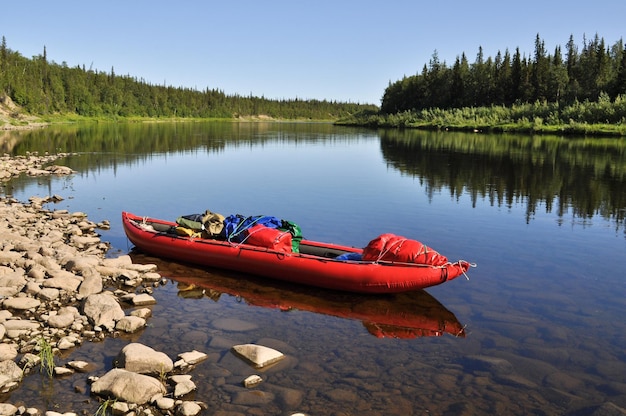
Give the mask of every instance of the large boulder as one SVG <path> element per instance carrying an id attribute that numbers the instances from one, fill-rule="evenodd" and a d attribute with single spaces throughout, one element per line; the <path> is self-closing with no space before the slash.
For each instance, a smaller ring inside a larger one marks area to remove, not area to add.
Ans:
<path id="1" fill-rule="evenodd" d="M 128 371 L 145 374 L 161 374 L 171 372 L 173 368 L 173 362 L 165 353 L 156 351 L 149 347 L 139 343 L 131 343 L 122 348 L 115 361 L 116 367 L 125 369 Z"/>
<path id="2" fill-rule="evenodd" d="M 114 397 L 115 399 L 130 403 L 143 404 L 147 403 L 151 398 L 159 394 L 166 394 L 166 387 L 157 379 L 153 377 L 136 373 L 122 369 L 118 368 L 111 370 L 94 382 L 91 386 L 91 393 L 106 397 Z"/>
<path id="3" fill-rule="evenodd" d="M 12 360 L 6 360 L 1 362 L 0 363 L 0 392 L 6 392 L 17 387 L 19 383 L 23 377 L 23 370 Z"/>
<path id="4" fill-rule="evenodd" d="M 84 300 L 82 306 L 83 314 L 85 314 L 91 323 L 96 326 L 103 326 L 107 328 L 114 328 L 117 321 L 123 318 L 126 315 L 115 297 L 106 293 L 88 295 Z"/>
<path id="5" fill-rule="evenodd" d="M 78 289 L 78 296 L 80 299 L 88 297 L 89 295 L 101 293 L 103 289 L 103 285 L 102 278 L 94 269 L 87 269 L 82 272 L 83 280 Z"/>

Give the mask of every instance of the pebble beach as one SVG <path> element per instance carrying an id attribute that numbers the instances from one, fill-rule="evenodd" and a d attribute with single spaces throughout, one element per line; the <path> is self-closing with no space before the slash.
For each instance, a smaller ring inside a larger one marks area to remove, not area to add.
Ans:
<path id="1" fill-rule="evenodd" d="M 156 302 L 151 294 L 155 287 L 165 283 L 153 265 L 134 264 L 128 255 L 107 259 L 109 244 L 101 240 L 98 231 L 109 227 L 108 221 L 91 222 L 85 213 L 47 209 L 47 204 L 63 200 L 63 196 L 53 195 L 45 198 L 33 197 L 26 202 L 3 196 L 0 200 L 0 354 L 0 395 L 9 399 L 0 401 L 0 415 L 22 415 L 71 416 L 78 413 L 63 413 L 31 407 L 26 403 L 11 403 L 10 392 L 20 388 L 20 384 L 31 372 L 47 372 L 51 379 L 75 372 L 84 373 L 90 387 L 90 394 L 98 398 L 101 412 L 112 410 L 114 414 L 153 415 L 197 415 L 206 407 L 203 403 L 183 398 L 195 388 L 190 372 L 194 365 L 204 360 L 206 355 L 198 351 L 181 351 L 178 357 L 173 358 L 140 343 L 130 343 L 120 351 L 115 361 L 116 367 L 105 374 L 88 374 L 93 362 L 71 361 L 62 366 L 55 365 L 54 356 L 62 351 L 80 347 L 85 342 L 100 342 L 107 337 L 117 337 L 121 333 L 132 333 L 145 327 L 151 316 L 150 306 Z M 72 168 L 52 164 L 61 156 L 30 154 L 22 157 L 3 156 L 0 160 L 0 181 L 5 181 L 22 174 L 34 176 L 73 174 Z"/>

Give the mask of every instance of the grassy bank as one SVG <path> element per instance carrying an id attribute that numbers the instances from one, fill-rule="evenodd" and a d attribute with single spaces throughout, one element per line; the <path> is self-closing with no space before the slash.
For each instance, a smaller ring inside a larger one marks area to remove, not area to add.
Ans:
<path id="1" fill-rule="evenodd" d="M 547 103 L 521 104 L 510 107 L 499 106 L 483 107 L 468 107 L 456 109 L 427 109 L 419 111 L 410 111 L 394 114 L 385 114 L 377 112 L 362 112 L 338 121 L 337 124 L 342 125 L 364 126 L 376 128 L 408 128 L 487 132 L 511 132 L 543 134 L 626 137 L 626 97 L 621 96 L 612 102 L 606 98 L 595 102 L 574 103 L 568 106 L 561 106 L 557 103 Z"/>
<path id="2" fill-rule="evenodd" d="M 371 128 L 410 128 L 432 130 L 465 131 L 482 132 L 567 135 L 609 137 L 626 137 L 626 116 L 619 116 L 626 113 L 626 100 L 616 104 L 601 106 L 597 103 L 578 104 L 574 107 L 559 108 L 558 104 L 531 104 L 517 105 L 509 108 L 500 106 L 453 109 L 446 110 L 432 109 L 417 111 L 410 111 L 394 114 L 383 114 L 373 110 L 359 112 L 338 120 L 284 120 L 263 116 L 257 116 L 230 118 L 144 117 L 87 117 L 74 114 L 60 114 L 41 116 L 28 115 L 16 110 L 0 112 L 0 130 L 35 128 L 51 124 L 98 122 L 125 122 L 129 123 L 156 122 L 226 121 L 241 122 L 285 121 L 296 122 L 300 121 L 313 122 L 333 122 L 337 125 L 366 127 Z"/>

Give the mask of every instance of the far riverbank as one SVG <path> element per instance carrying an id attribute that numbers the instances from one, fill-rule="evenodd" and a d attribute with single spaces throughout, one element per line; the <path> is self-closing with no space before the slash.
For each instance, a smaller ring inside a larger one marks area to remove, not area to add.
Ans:
<path id="1" fill-rule="evenodd" d="M 26 114 L 10 100 L 0 101 L 0 131 L 27 130 L 41 128 L 54 124 L 64 124 L 92 122 L 110 122 L 133 123 L 141 122 L 204 121 L 208 120 L 242 122 L 324 122 L 342 126 L 352 126 L 376 129 L 383 128 L 396 128 L 483 133 L 505 133 L 568 136 L 607 137 L 626 137 L 626 116 L 619 116 L 626 113 L 626 100 L 603 106 L 599 103 L 588 103 L 561 108 L 556 104 L 541 103 L 518 105 L 508 108 L 499 106 L 442 110 L 438 109 L 423 110 L 418 112 L 405 112 L 394 114 L 384 114 L 374 111 L 363 111 L 338 120 L 313 120 L 309 119 L 293 120 L 284 120 L 262 115 L 222 119 L 115 117 L 84 117 L 73 114 L 55 115 L 43 117 Z"/>
<path id="2" fill-rule="evenodd" d="M 614 137 L 626 137 L 626 98 L 611 102 L 602 101 L 596 103 L 584 102 L 562 107 L 557 103 L 518 104 L 511 107 L 496 106 L 443 109 L 438 108 L 389 114 L 374 112 L 363 112 L 338 120 L 337 125 L 368 127 L 371 128 L 397 128 L 452 131 L 462 131 L 480 133 L 499 133 L 544 134 L 565 136 Z"/>

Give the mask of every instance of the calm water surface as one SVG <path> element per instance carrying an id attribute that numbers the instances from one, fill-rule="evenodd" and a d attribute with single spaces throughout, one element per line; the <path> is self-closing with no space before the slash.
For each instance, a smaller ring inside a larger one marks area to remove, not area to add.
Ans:
<path id="1" fill-rule="evenodd" d="M 194 398 L 210 405 L 210 414 L 288 414 L 299 411 L 313 415 L 440 414 L 590 415 L 600 406 L 626 408 L 626 290 L 622 271 L 626 252 L 626 143 L 622 141 L 391 131 L 373 131 L 320 124 L 166 123 L 160 124 L 70 126 L 14 135 L 3 150 L 18 155 L 28 151 L 79 152 L 61 161 L 79 172 L 68 178 L 20 178 L 6 185 L 1 192 L 25 201 L 31 196 L 61 195 L 66 199 L 52 208 L 86 212 L 92 221 L 111 220 L 112 228 L 101 236 L 112 244 L 111 256 L 130 253 L 136 262 L 155 262 L 171 283 L 154 291 L 158 301 L 148 328 L 132 336 L 83 345 L 60 360 L 86 359 L 97 364 L 99 376 L 109 369 L 113 358 L 128 341 L 142 342 L 173 357 L 191 349 L 207 352 L 211 358 L 191 372 L 198 389 Z M 298 222 L 307 238 L 362 247 L 379 234 L 389 231 L 422 241 L 453 260 L 464 259 L 478 264 L 469 275 L 422 292 L 393 296 L 359 296 L 288 285 L 214 270 L 202 270 L 133 253 L 120 225 L 121 210 L 169 219 L 207 209 L 224 214 L 271 215 Z M 31 376 L 6 400 L 43 408 L 95 411 L 98 404 L 73 388 L 85 382 L 82 374 L 44 386 L 39 376 Z M 241 388 L 242 379 L 256 372 L 228 351 L 235 343 L 258 343 L 280 349 L 288 359 L 262 373 L 265 382 L 252 391 Z"/>

